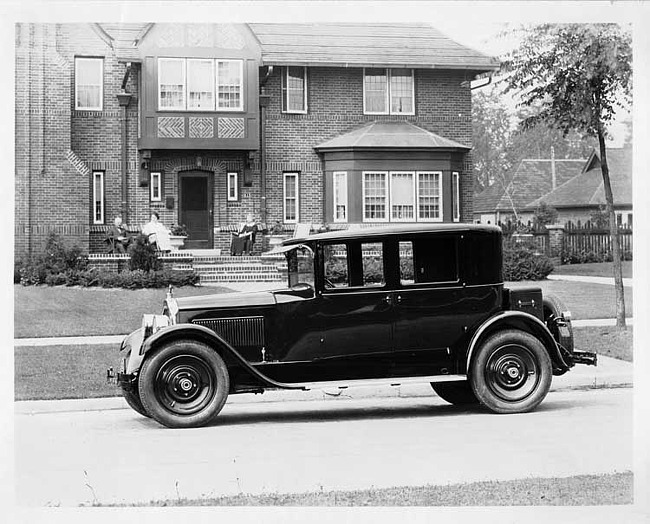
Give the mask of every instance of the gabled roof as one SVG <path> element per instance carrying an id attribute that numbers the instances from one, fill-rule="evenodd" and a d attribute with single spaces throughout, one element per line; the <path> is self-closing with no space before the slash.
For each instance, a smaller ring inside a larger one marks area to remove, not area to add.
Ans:
<path id="1" fill-rule="evenodd" d="M 501 199 L 504 195 L 504 186 L 502 181 L 497 180 L 478 194 L 474 195 L 473 202 L 473 213 L 494 213 Z M 509 181 L 505 181 L 506 187 Z"/>
<path id="2" fill-rule="evenodd" d="M 345 67 L 407 67 L 461 69 L 482 72 L 498 69 L 500 63 L 496 59 L 453 41 L 428 24 L 375 24 L 353 23 L 285 24 L 254 24 L 248 24 L 262 45 L 262 56 L 264 64 Z"/>
<path id="3" fill-rule="evenodd" d="M 385 67 L 459 69 L 475 74 L 496 70 L 500 67 L 497 59 L 455 42 L 428 24 L 388 24 L 332 23 L 308 24 L 277 23 L 263 24 L 246 24 L 260 43 L 263 65 L 295 65 L 333 67 Z M 132 24 L 112 23 L 95 24 L 110 38 L 119 58 L 137 60 L 139 56 L 137 46 L 153 24 L 147 23 Z"/>
<path id="4" fill-rule="evenodd" d="M 534 208 L 543 201 L 548 205 L 556 208 L 593 207 L 606 204 L 599 155 L 595 150 L 585 164 L 581 173 L 542 197 L 530 203 L 527 207 Z M 632 151 L 630 147 L 625 149 L 607 149 L 607 157 L 613 196 L 615 205 L 632 205 Z"/>
<path id="5" fill-rule="evenodd" d="M 449 139 L 442 137 L 406 121 L 376 121 L 342 134 L 319 144 L 313 147 L 318 151 L 380 149 L 425 150 L 429 149 L 444 150 L 457 150 L 466 151 L 472 148 Z"/>

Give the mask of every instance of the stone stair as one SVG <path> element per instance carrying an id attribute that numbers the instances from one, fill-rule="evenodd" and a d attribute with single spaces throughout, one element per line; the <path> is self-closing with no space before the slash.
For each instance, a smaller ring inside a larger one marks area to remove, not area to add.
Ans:
<path id="1" fill-rule="evenodd" d="M 233 282 L 286 282 L 286 260 L 273 257 L 251 256 L 226 256 L 218 254 L 202 253 L 193 253 L 192 269 L 199 274 L 201 283 Z"/>

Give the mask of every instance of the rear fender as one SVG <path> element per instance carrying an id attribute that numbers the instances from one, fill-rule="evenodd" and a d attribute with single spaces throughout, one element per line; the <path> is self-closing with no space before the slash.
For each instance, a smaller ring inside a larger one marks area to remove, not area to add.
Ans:
<path id="1" fill-rule="evenodd" d="M 543 344 L 550 356 L 553 366 L 554 374 L 561 374 L 569 370 L 571 366 L 566 362 L 555 340 L 545 324 L 533 315 L 524 312 L 514 311 L 506 311 L 493 316 L 481 325 L 471 338 L 465 365 L 466 373 L 470 368 L 470 363 L 476 351 L 487 337 L 496 332 L 505 329 L 519 329 L 530 333 L 537 337 Z"/>
<path id="2" fill-rule="evenodd" d="M 271 387 L 287 389 L 304 389 L 300 386 L 286 384 L 275 381 L 264 375 L 250 364 L 236 349 L 220 336 L 213 331 L 206 327 L 194 324 L 177 324 L 162 329 L 146 339 L 142 345 L 140 353 L 143 357 L 147 354 L 163 344 L 176 340 L 183 339 L 190 339 L 202 342 L 210 346 L 223 357 L 230 357 L 247 372 L 265 385 Z"/>

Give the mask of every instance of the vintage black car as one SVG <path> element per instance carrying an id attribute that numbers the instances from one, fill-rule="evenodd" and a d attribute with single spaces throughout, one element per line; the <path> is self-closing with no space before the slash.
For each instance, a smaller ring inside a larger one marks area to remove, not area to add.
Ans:
<path id="1" fill-rule="evenodd" d="M 272 389 L 303 390 L 373 384 L 398 385 L 417 382 L 430 383 L 437 394 L 452 404 L 479 404 L 496 413 L 518 413 L 532 410 L 547 396 L 553 375 L 561 375 L 577 363 L 596 365 L 596 354 L 574 351 L 570 314 L 554 297 L 543 297 L 540 288 L 505 289 L 502 278 L 502 234 L 498 227 L 461 224 L 443 224 L 338 231 L 287 240 L 276 252 L 286 255 L 288 287 L 271 291 L 174 298 L 170 289 L 161 315 L 144 315 L 143 326 L 126 337 L 121 346 L 117 380 L 130 407 L 168 427 L 194 427 L 207 424 L 217 416 L 230 394 L 257 393 Z"/>

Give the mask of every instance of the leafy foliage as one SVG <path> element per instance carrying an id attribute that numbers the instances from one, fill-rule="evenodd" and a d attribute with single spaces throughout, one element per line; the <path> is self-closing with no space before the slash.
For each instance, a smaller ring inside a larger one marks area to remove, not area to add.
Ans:
<path id="1" fill-rule="evenodd" d="M 554 266 L 547 256 L 538 252 L 536 246 L 530 243 L 517 242 L 512 240 L 504 241 L 503 252 L 503 272 L 504 280 L 509 281 L 532 280 L 544 280 L 553 270 Z"/>
<path id="2" fill-rule="evenodd" d="M 55 233 L 49 233 L 43 251 L 30 257 L 17 258 L 14 264 L 14 283 L 21 283 L 25 285 L 34 285 L 46 283 L 48 279 L 53 280 L 54 276 L 71 271 L 85 270 L 87 261 L 80 247 L 75 245 L 71 246 Z"/>
<path id="3" fill-rule="evenodd" d="M 558 211 L 553 207 L 548 205 L 542 201 L 535 211 L 533 222 L 536 227 L 547 226 L 545 225 L 556 223 L 558 216 Z"/>
<path id="4" fill-rule="evenodd" d="M 159 270 L 161 265 L 154 246 L 148 242 L 147 236 L 143 234 L 139 234 L 129 247 L 128 253 L 130 254 L 129 267 L 132 271 L 140 270 L 146 272 Z"/>

